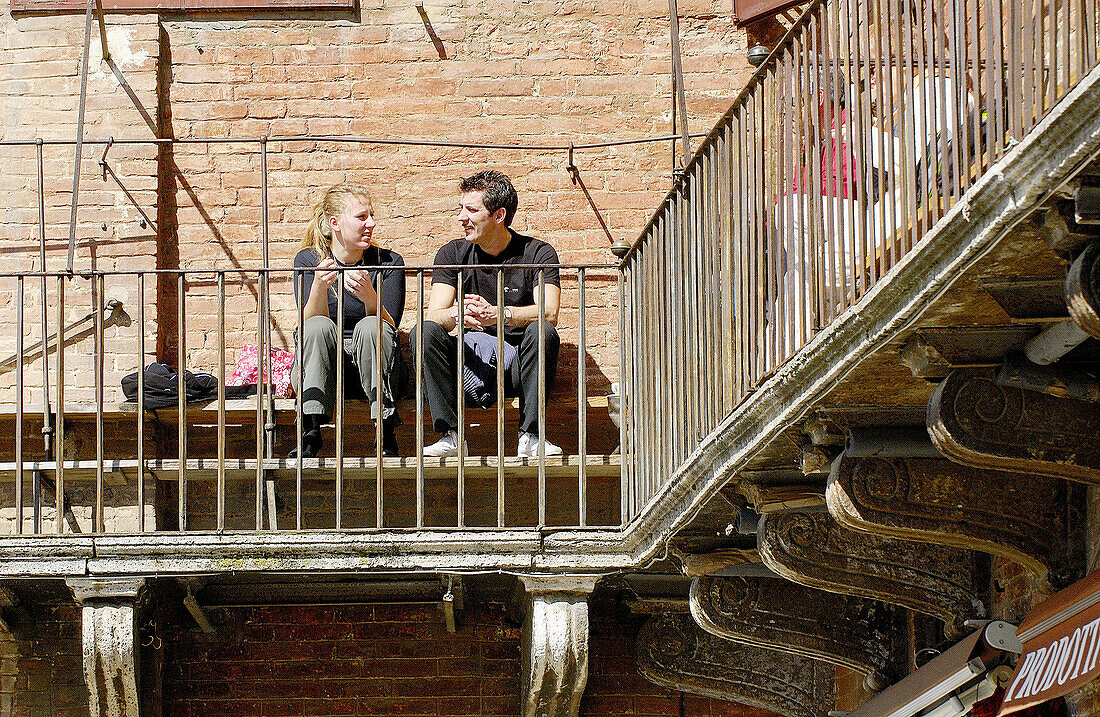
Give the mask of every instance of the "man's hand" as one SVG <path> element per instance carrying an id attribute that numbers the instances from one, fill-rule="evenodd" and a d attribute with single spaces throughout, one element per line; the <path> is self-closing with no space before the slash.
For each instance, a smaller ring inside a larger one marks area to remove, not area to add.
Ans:
<path id="1" fill-rule="evenodd" d="M 468 327 L 472 324 L 476 324 L 476 328 L 483 328 L 496 325 L 498 316 L 496 306 L 490 303 L 481 296 L 474 294 L 464 296 L 464 323 Z"/>

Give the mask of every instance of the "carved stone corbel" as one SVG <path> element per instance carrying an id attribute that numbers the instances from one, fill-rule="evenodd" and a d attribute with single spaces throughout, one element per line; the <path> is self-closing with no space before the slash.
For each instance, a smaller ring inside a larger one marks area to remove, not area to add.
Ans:
<path id="1" fill-rule="evenodd" d="M 830 513 L 841 525 L 883 536 L 979 550 L 1008 558 L 1030 569 L 1057 590 L 1079 578 L 1084 556 L 1084 541 L 1078 529 L 1085 487 L 1056 478 L 974 468 L 939 459 L 913 458 L 857 458 L 844 455 L 834 462 L 826 494 Z"/>
<path id="2" fill-rule="evenodd" d="M 928 405 L 927 424 L 931 439 L 944 455 L 958 462 L 978 467 L 1062 477 L 1100 485 L 1100 404 L 1063 398 L 996 384 L 993 369 L 962 369 L 954 371 L 936 387 Z"/>
<path id="3" fill-rule="evenodd" d="M 686 612 L 651 616 L 637 637 L 636 661 L 639 672 L 650 681 L 667 688 L 740 703 L 768 710 L 789 717 L 824 717 L 832 707 L 835 697 L 834 668 L 814 660 L 723 639 L 702 630 Z"/>
<path id="4" fill-rule="evenodd" d="M 833 593 L 793 583 L 778 577 L 703 577 L 692 580 L 689 605 L 695 622 L 709 633 L 737 642 L 822 660 L 831 664 L 845 666 L 866 675 L 865 687 L 870 691 L 880 691 L 905 675 L 909 656 L 907 611 L 880 601 Z"/>
<path id="5" fill-rule="evenodd" d="M 139 717 L 139 705 L 136 657 L 137 653 L 135 603 L 145 581 L 138 579 L 70 579 L 66 581 L 76 600 L 82 604 L 82 647 L 84 675 L 89 694 L 89 717 Z"/>
<path id="6" fill-rule="evenodd" d="M 762 517 L 758 531 L 759 550 L 764 563 L 776 573 L 794 582 L 828 591 L 877 599 L 942 619 L 948 637 L 960 635 L 965 619 L 986 617 L 986 609 L 975 590 L 983 558 L 976 553 L 956 548 L 909 542 L 853 531 L 840 525 L 826 511 L 767 515 Z"/>
<path id="7" fill-rule="evenodd" d="M 1065 285 L 1067 306 L 1071 317 L 1080 328 L 1096 338 L 1100 338 L 1100 242 L 1092 242 L 1075 260 L 1068 271 Z"/>
<path id="8" fill-rule="evenodd" d="M 520 576 L 526 592 L 526 613 L 522 638 L 522 716 L 527 717 L 576 717 L 587 680 L 589 627 L 587 599 L 599 576 Z"/>

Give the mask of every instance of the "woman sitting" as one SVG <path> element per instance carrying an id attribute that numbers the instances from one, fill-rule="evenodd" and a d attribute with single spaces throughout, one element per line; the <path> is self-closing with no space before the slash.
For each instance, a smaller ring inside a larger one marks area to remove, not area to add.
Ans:
<path id="1" fill-rule="evenodd" d="M 402 256 L 390 250 L 381 248 L 372 240 L 375 223 L 370 195 L 364 187 L 352 184 L 339 184 L 330 188 L 315 208 L 300 250 L 294 260 L 295 274 L 295 297 L 302 309 L 303 322 L 298 335 L 299 349 L 296 360 L 302 361 L 302 387 L 297 386 L 297 366 L 291 372 L 302 398 L 302 457 L 316 457 L 322 446 L 321 428 L 333 414 L 336 397 L 336 370 L 345 370 L 345 396 L 370 399 L 372 419 L 382 421 L 382 455 L 398 455 L 395 430 L 399 423 L 390 386 L 390 373 L 397 355 L 397 328 L 405 304 L 405 279 Z M 343 337 L 338 337 L 338 276 L 344 269 Z M 381 386 L 377 385 L 375 362 L 381 336 Z M 382 306 L 379 319 L 379 286 Z"/>

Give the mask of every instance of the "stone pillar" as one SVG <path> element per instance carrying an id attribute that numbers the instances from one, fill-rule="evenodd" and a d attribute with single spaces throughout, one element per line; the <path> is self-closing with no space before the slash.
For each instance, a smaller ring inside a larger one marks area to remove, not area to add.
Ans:
<path id="1" fill-rule="evenodd" d="M 139 717 L 135 605 L 137 597 L 144 584 L 144 578 L 109 579 L 82 579 L 65 581 L 75 598 L 82 606 L 82 636 L 83 670 L 89 694 L 89 717 Z"/>
<path id="2" fill-rule="evenodd" d="M 522 717 L 576 717 L 587 679 L 589 626 L 587 600 L 599 576 L 547 576 L 525 575 L 520 577 L 526 592 L 526 613 L 522 639 Z"/>

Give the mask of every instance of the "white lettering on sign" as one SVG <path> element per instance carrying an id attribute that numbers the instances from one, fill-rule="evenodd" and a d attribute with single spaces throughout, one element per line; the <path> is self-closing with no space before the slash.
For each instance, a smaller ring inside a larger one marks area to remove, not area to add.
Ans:
<path id="1" fill-rule="evenodd" d="M 1100 617 L 1074 630 L 1072 634 L 1053 641 L 1050 645 L 1038 647 L 1026 653 L 1023 664 L 1006 694 L 1005 702 L 1028 698 L 1048 689 L 1055 683 L 1062 685 L 1095 668 L 1100 652 Z"/>

